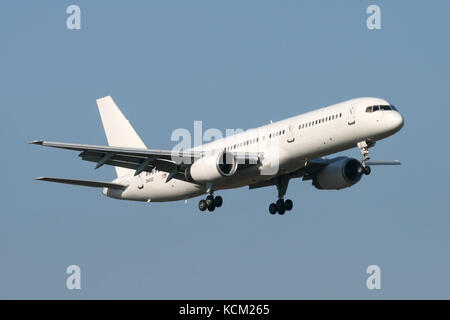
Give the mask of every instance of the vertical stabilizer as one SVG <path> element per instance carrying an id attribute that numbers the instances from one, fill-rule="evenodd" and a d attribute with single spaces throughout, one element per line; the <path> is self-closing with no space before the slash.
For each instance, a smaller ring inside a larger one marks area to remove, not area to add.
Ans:
<path id="1" fill-rule="evenodd" d="M 117 106 L 111 97 L 107 96 L 99 99 L 97 99 L 97 103 L 103 125 L 109 146 L 137 148 L 146 148 L 146 147 L 142 140 Z M 115 167 L 118 177 L 123 176 L 134 172 L 133 170 L 121 167 Z"/>

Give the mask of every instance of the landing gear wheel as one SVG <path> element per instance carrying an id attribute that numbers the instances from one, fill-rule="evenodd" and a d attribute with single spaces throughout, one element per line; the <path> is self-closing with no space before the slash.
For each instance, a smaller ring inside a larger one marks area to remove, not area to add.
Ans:
<path id="1" fill-rule="evenodd" d="M 364 169 L 364 174 L 366 175 L 370 175 L 371 171 L 371 168 L 368 166 L 367 165 Z"/>
<path id="2" fill-rule="evenodd" d="M 201 211 L 205 211 L 207 207 L 206 202 L 206 201 L 202 199 L 202 200 L 199 201 L 199 210 Z"/>
<path id="3" fill-rule="evenodd" d="M 275 214 L 277 213 L 277 205 L 275 203 L 271 203 L 269 206 L 269 210 L 270 214 L 274 215 Z"/>
<path id="4" fill-rule="evenodd" d="M 223 202 L 223 200 L 221 196 L 216 196 L 215 198 L 214 196 L 214 200 L 213 202 L 215 206 L 216 207 L 218 208 L 222 206 Z"/>
<path id="5" fill-rule="evenodd" d="M 199 207 L 200 211 L 204 211 L 207 210 L 211 212 L 215 210 L 216 207 L 221 207 L 223 203 L 223 200 L 221 196 L 214 197 L 214 195 L 213 194 L 209 194 L 204 200 L 200 200 L 199 205 Z"/>
<path id="6" fill-rule="evenodd" d="M 211 212 L 214 211 L 215 207 L 214 203 L 209 204 L 211 205 L 207 205 L 208 212 L 209 211 Z"/>
<path id="7" fill-rule="evenodd" d="M 278 199 L 280 200 L 277 200 L 276 204 L 277 210 L 280 215 L 284 215 L 284 214 L 286 210 L 285 204 L 283 199 Z"/>
<path id="8" fill-rule="evenodd" d="M 288 211 L 292 210 L 293 206 L 293 204 L 292 200 L 288 199 L 286 201 L 285 199 L 284 205 L 287 211 Z"/>
<path id="9" fill-rule="evenodd" d="M 214 205 L 214 197 L 212 195 L 208 195 L 206 198 L 206 201 L 205 199 L 207 207 L 210 207 Z M 210 211 L 212 211 L 211 209 Z"/>

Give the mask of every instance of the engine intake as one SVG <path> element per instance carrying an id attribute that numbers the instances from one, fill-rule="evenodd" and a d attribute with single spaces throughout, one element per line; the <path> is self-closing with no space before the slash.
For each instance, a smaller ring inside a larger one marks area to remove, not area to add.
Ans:
<path id="1" fill-rule="evenodd" d="M 313 184 L 316 188 L 326 190 L 338 190 L 350 187 L 359 182 L 362 176 L 364 169 L 360 161 L 353 158 L 343 157 L 332 162 L 320 171 L 313 179 Z"/>
<path id="2" fill-rule="evenodd" d="M 193 182 L 202 183 L 213 182 L 221 179 L 225 177 L 232 176 L 236 172 L 238 164 L 235 156 L 231 153 L 224 151 L 210 153 L 195 161 L 191 166 L 186 169 L 185 174 L 187 180 Z"/>

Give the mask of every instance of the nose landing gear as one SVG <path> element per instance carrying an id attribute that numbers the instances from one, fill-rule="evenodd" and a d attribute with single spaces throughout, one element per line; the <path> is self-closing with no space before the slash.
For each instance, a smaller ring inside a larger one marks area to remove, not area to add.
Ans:
<path id="1" fill-rule="evenodd" d="M 371 173 L 371 169 L 370 167 L 366 165 L 366 161 L 370 160 L 369 147 L 369 146 L 366 141 L 361 141 L 357 143 L 357 146 L 360 150 L 362 154 L 362 161 L 361 161 L 363 168 L 363 172 L 365 175 L 369 175 Z M 374 144 L 370 145 L 373 146 Z"/>

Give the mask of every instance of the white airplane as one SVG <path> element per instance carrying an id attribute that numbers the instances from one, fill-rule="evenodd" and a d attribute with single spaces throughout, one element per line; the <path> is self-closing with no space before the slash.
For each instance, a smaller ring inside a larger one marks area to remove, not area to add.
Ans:
<path id="1" fill-rule="evenodd" d="M 35 179 L 68 184 L 103 188 L 103 195 L 118 199 L 153 202 L 161 202 L 181 200 L 207 194 L 206 199 L 199 200 L 198 209 L 211 211 L 222 206 L 222 197 L 213 194 L 220 190 L 247 186 L 251 189 L 276 185 L 278 192 L 278 200 L 269 206 L 269 213 L 282 215 L 293 208 L 293 201 L 284 199 L 290 179 L 301 177 L 305 180 L 311 180 L 316 189 L 337 190 L 350 187 L 359 182 L 363 174 L 367 175 L 371 173 L 370 165 L 399 165 L 400 161 L 370 161 L 369 150 L 377 141 L 391 136 L 403 127 L 404 119 L 395 107 L 385 100 L 377 98 L 361 98 L 350 100 L 256 128 L 183 151 L 148 149 L 110 96 L 96 100 L 109 146 L 102 146 L 52 142 L 37 140 L 29 143 L 45 146 L 79 151 L 82 160 L 96 162 L 96 169 L 106 164 L 115 167 L 117 178 L 110 182 L 42 177 Z M 357 146 L 362 154 L 362 160 L 346 157 L 323 158 L 328 155 L 346 150 Z"/>

